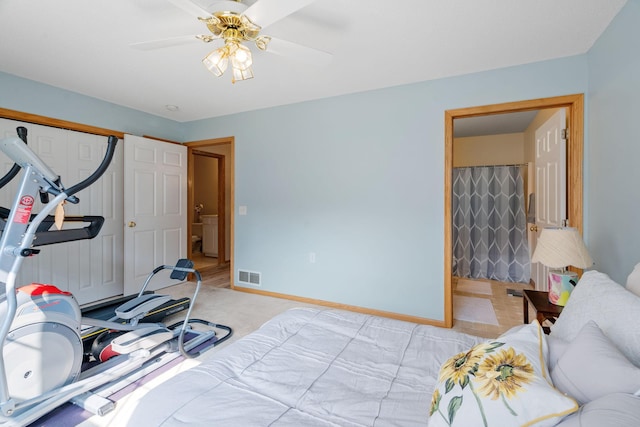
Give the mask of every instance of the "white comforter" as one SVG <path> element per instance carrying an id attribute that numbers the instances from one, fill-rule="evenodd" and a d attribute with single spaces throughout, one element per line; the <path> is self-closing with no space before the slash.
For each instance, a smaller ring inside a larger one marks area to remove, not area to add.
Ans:
<path id="1" fill-rule="evenodd" d="M 212 359 L 176 376 L 147 394 L 136 409 L 128 426 L 353 426 L 426 426 L 431 398 L 441 364 L 453 355 L 466 350 L 484 339 L 444 329 L 344 311 L 299 308 L 290 310 L 272 319 L 256 331 L 217 353 Z"/>

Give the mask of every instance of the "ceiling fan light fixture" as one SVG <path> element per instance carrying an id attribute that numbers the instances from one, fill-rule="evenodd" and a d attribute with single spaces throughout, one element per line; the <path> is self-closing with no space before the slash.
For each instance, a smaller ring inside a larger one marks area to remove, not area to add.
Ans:
<path id="1" fill-rule="evenodd" d="M 236 44 L 236 48 L 232 51 L 231 58 L 232 65 L 234 69 L 245 70 L 251 67 L 252 63 L 252 55 L 250 50 L 245 46 L 241 44 Z"/>
<path id="2" fill-rule="evenodd" d="M 256 46 L 261 50 L 266 51 L 269 43 L 271 41 L 271 37 L 269 36 L 259 36 L 255 41 Z"/>
<path id="3" fill-rule="evenodd" d="M 327 53 L 261 34 L 262 29 L 299 10 L 315 0 L 250 0 L 251 6 L 241 5 L 242 0 L 233 0 L 215 1 L 206 9 L 223 8 L 211 13 L 199 5 L 199 0 L 168 0 L 193 15 L 208 28 L 209 33 L 133 44 L 136 48 L 145 50 L 182 43 L 194 38 L 205 43 L 222 41 L 225 45 L 209 53 L 201 62 L 210 72 L 218 77 L 223 75 L 231 62 L 233 74 L 232 82 L 253 78 L 252 63 L 253 65 L 252 52 L 245 44 L 253 41 L 257 49 L 283 55 L 289 54 L 299 56 L 305 63 L 324 65 L 332 55 Z M 253 52 L 257 51 L 252 46 Z"/>
<path id="4" fill-rule="evenodd" d="M 233 76 L 231 79 L 231 83 L 235 83 L 239 80 L 248 80 L 253 78 L 253 71 L 250 67 L 243 70 L 240 70 L 236 68 L 233 69 Z"/>
<path id="5" fill-rule="evenodd" d="M 228 50 L 226 46 L 217 49 L 209 53 L 202 61 L 204 66 L 211 72 L 218 77 L 222 76 L 226 69 L 228 65 Z"/>
<path id="6" fill-rule="evenodd" d="M 238 69 L 234 67 L 233 70 L 233 76 L 232 83 L 234 83 L 239 80 L 246 80 L 250 79 L 254 77 L 252 69 L 249 67 L 243 70 Z"/>

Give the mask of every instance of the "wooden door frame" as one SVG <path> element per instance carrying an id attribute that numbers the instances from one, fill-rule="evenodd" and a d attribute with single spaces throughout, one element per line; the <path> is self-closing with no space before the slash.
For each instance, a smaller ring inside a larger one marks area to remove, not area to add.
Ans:
<path id="1" fill-rule="evenodd" d="M 8 119 L 52 127 L 88 133 L 97 135 L 108 136 L 114 135 L 122 141 L 124 138 L 124 132 L 69 121 L 57 119 L 49 117 L 4 108 L 0 108 L 0 118 Z"/>
<path id="2" fill-rule="evenodd" d="M 235 162 L 234 157 L 235 150 L 234 143 L 234 137 L 220 138 L 196 141 L 185 143 L 188 149 L 187 194 L 188 220 L 188 236 L 189 240 L 188 251 L 188 256 L 192 257 L 192 247 L 191 243 L 192 225 L 194 218 L 194 210 L 190 207 L 194 206 L 194 165 L 195 155 L 205 155 L 224 160 L 226 156 L 221 155 L 204 151 L 203 148 L 221 145 L 230 144 L 230 153 L 229 164 L 231 165 L 230 176 L 230 210 L 231 214 L 228 220 L 230 227 L 230 244 L 229 255 L 232 273 L 234 269 L 234 196 L 235 192 L 234 173 L 234 166 Z M 226 255 L 226 225 L 227 221 L 225 209 L 226 203 L 226 192 L 225 188 L 226 180 L 226 170 L 225 161 L 219 161 L 218 176 L 218 265 L 225 263 Z M 233 274 L 231 274 L 231 281 L 233 286 Z"/>
<path id="3" fill-rule="evenodd" d="M 570 226 L 578 229 L 582 234 L 583 228 L 583 168 L 584 146 L 584 94 L 573 94 L 564 96 L 552 97 L 449 110 L 445 111 L 445 176 L 444 249 L 444 326 L 449 328 L 453 326 L 452 254 L 452 205 L 453 138 L 454 120 L 456 119 L 552 108 L 566 108 L 569 134 L 569 138 L 567 142 L 567 213 Z"/>

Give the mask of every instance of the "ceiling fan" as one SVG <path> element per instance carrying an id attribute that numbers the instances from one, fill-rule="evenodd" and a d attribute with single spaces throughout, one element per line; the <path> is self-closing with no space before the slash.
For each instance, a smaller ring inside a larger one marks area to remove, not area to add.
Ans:
<path id="1" fill-rule="evenodd" d="M 209 12 L 190 0 L 168 0 L 173 4 L 194 16 L 210 30 L 208 34 L 186 36 L 131 44 L 135 48 L 145 50 L 156 49 L 198 40 L 207 43 L 222 39 L 224 45 L 214 50 L 204 57 L 202 61 L 204 66 L 215 75 L 219 77 L 225 72 L 230 61 L 233 72 L 232 82 L 253 78 L 253 72 L 251 68 L 253 61 L 252 53 L 243 42 L 254 42 L 259 50 L 293 57 L 308 63 L 322 65 L 330 62 L 331 54 L 295 43 L 262 34 L 262 29 L 303 8 L 316 0 L 258 0 L 248 7 L 239 0 L 228 0 L 215 2 L 208 8 L 214 11 Z"/>

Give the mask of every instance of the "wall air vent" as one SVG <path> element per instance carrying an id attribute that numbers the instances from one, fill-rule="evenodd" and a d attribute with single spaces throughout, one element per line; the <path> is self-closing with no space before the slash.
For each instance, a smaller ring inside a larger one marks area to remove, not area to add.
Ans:
<path id="1" fill-rule="evenodd" d="M 261 282 L 261 273 L 244 270 L 238 270 L 238 281 L 242 283 L 250 284 L 256 286 L 260 286 Z"/>

